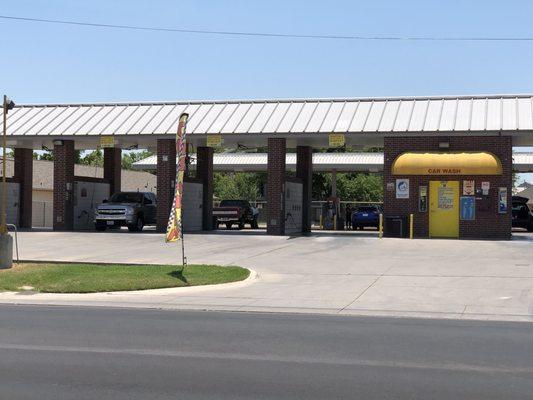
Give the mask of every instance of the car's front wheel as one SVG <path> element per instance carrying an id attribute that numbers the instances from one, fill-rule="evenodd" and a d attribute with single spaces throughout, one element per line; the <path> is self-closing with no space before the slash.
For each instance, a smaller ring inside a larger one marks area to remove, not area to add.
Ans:
<path id="1" fill-rule="evenodd" d="M 128 225 L 129 232 L 130 231 L 135 232 L 139 232 L 143 230 L 144 226 L 144 221 L 142 217 L 143 216 L 139 216 L 136 221 L 135 224 L 131 225 Z"/>
<path id="2" fill-rule="evenodd" d="M 107 227 L 105 225 L 97 224 L 95 226 L 96 231 L 102 232 L 106 230 Z"/>

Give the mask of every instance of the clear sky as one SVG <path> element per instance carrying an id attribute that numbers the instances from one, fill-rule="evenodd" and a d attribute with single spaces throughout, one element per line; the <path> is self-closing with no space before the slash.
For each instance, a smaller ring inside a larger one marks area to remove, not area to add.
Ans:
<path id="1" fill-rule="evenodd" d="M 0 20 L 0 47 L 3 64 L 0 88 L 18 102 L 70 102 L 309 97 L 338 97 L 461 94 L 533 93 L 533 42 L 451 42 L 361 41 L 251 37 L 235 37 L 108 29 Z M 102 23 L 214 30 L 308 34 L 430 36 L 533 37 L 533 1 L 527 0 L 411 0 L 320 1 L 308 0 L 203 0 L 186 1 L 154 0 L 99 0 L 83 1 L 61 0 L 14 0 L 0 3 L 0 15 L 72 20 Z"/>

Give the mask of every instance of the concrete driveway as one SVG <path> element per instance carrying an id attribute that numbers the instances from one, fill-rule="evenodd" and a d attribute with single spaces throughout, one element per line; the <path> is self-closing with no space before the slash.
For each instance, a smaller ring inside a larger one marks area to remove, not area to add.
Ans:
<path id="1" fill-rule="evenodd" d="M 374 233 L 334 234 L 316 233 L 308 237 L 269 237 L 260 232 L 221 231 L 217 233 L 185 235 L 185 245 L 189 263 L 200 263 L 245 266 L 257 272 L 257 278 L 247 282 L 216 287 L 179 288 L 131 292 L 75 295 L 55 294 L 0 293 L 0 302 L 11 303 L 92 305 L 247 311 L 352 314 L 366 315 L 409 316 L 533 321 L 533 235 L 518 232 L 511 241 L 378 239 Z M 163 235 L 154 233 L 131 234 L 126 231 L 101 233 L 19 232 L 20 256 L 26 260 L 46 260 L 139 263 L 175 263 L 181 261 L 180 245 L 165 244 Z"/>

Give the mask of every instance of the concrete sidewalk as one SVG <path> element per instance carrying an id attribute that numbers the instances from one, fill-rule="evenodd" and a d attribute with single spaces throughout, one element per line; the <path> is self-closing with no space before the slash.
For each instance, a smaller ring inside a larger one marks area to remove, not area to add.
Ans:
<path id="1" fill-rule="evenodd" d="M 178 288 L 146 291 L 72 295 L 62 294 L 0 293 L 0 303 L 43 304 L 182 309 L 347 314 L 360 315 L 405 316 L 533 321 L 533 238 L 527 234 L 516 234 L 514 241 L 481 241 L 378 239 L 373 233 L 335 234 L 316 233 L 309 237 L 270 237 L 258 232 L 221 232 L 210 234 L 191 234 L 186 236 L 187 255 L 190 263 L 237 265 L 250 268 L 257 272 L 257 278 L 245 282 L 214 287 Z M 163 235 L 152 233 L 130 234 L 123 231 L 99 233 L 23 232 L 19 234 L 21 259 L 39 260 L 145 263 L 175 263 L 181 256 L 179 245 L 164 243 Z"/>

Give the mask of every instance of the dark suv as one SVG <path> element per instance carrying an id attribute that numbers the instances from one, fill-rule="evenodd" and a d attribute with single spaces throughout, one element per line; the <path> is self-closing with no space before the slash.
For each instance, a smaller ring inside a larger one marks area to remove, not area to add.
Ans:
<path id="1" fill-rule="evenodd" d="M 98 206 L 95 212 L 94 221 L 96 230 L 100 231 L 104 231 L 108 228 L 127 226 L 130 231 L 141 231 L 145 225 L 156 224 L 156 196 L 150 192 L 117 192 L 109 200 Z"/>
<path id="2" fill-rule="evenodd" d="M 524 197 L 518 196 L 512 196 L 512 226 L 524 228 L 531 232 L 533 231 L 533 216 L 532 212 L 527 204 L 529 199 Z"/>

